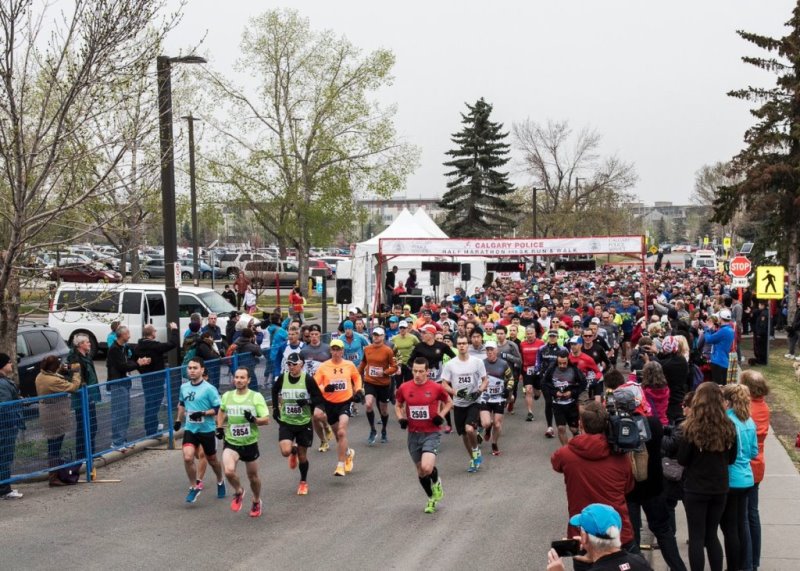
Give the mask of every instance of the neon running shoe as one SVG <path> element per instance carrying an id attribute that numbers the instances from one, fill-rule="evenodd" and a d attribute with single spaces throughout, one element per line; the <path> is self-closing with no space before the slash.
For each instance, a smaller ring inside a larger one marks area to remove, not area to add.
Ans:
<path id="1" fill-rule="evenodd" d="M 338 463 L 334 473 L 334 476 L 342 477 L 346 474 L 344 465 L 339 464 Z"/>
<path id="2" fill-rule="evenodd" d="M 288 458 L 288 463 L 290 470 L 293 470 L 297 468 L 298 464 L 298 458 L 296 448 L 293 448 L 291 453 Z"/>
<path id="3" fill-rule="evenodd" d="M 196 484 L 195 487 L 200 490 L 204 490 L 204 484 L 202 480 L 196 480 Z"/>
<path id="4" fill-rule="evenodd" d="M 297 495 L 308 495 L 308 486 L 307 482 L 303 481 L 301 481 L 298 486 L 297 491 Z"/>
<path id="5" fill-rule="evenodd" d="M 262 516 L 262 501 L 253 502 L 249 514 L 250 517 L 255 518 Z"/>
<path id="6" fill-rule="evenodd" d="M 327 452 L 329 449 L 329 444 L 327 440 L 323 440 L 320 445 L 318 449 L 319 452 Z"/>
<path id="7" fill-rule="evenodd" d="M 201 490 L 196 487 L 191 487 L 186 497 L 186 502 L 189 503 L 195 503 L 197 499 L 201 492 Z"/>
<path id="8" fill-rule="evenodd" d="M 235 512 L 239 512 L 241 509 L 243 504 L 243 500 L 245 493 L 243 489 L 241 493 L 236 493 L 234 496 L 230 506 L 231 511 Z"/>
<path id="9" fill-rule="evenodd" d="M 467 470 L 468 473 L 473 473 L 477 472 L 477 467 L 476 467 L 474 459 L 472 460 L 471 460 Z"/>
<path id="10" fill-rule="evenodd" d="M 353 468 L 353 464 L 355 455 L 355 451 L 353 449 L 349 449 L 346 456 L 345 465 L 345 471 L 348 473 L 352 472 Z"/>
<path id="11" fill-rule="evenodd" d="M 476 450 L 478 451 L 473 452 L 473 459 L 476 469 L 476 470 L 480 468 L 482 464 L 482 454 L 480 450 Z"/>
<path id="12" fill-rule="evenodd" d="M 226 487 L 224 482 L 221 482 L 217 484 L 217 499 L 221 499 L 225 498 L 226 494 Z"/>
<path id="13" fill-rule="evenodd" d="M 443 488 L 441 480 L 440 480 L 432 485 L 432 499 L 437 505 L 440 500 L 441 501 L 444 495 Z"/>
<path id="14" fill-rule="evenodd" d="M 367 443 L 368 445 L 369 446 L 373 446 L 375 444 L 377 436 L 377 431 L 373 429 L 373 430 L 370 431 Z"/>
<path id="15" fill-rule="evenodd" d="M 433 499 L 429 499 L 424 509 L 424 513 L 428 514 L 432 514 L 435 513 L 436 509 L 436 503 Z"/>
<path id="16" fill-rule="evenodd" d="M 329 441 L 333 440 L 335 437 L 334 433 L 332 429 L 328 424 L 326 427 L 326 439 Z"/>

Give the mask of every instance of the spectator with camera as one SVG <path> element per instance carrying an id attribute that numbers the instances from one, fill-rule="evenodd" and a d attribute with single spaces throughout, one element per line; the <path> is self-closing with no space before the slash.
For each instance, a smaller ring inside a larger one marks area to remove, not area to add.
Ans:
<path id="1" fill-rule="evenodd" d="M 580 415 L 580 425 L 583 432 L 571 439 L 567 445 L 560 448 L 551 456 L 551 463 L 554 470 L 564 475 L 569 513 L 578 513 L 592 503 L 602 503 L 613 507 L 619 514 L 623 524 L 619 538 L 628 549 L 633 544 L 634 537 L 627 506 L 626 495 L 632 491 L 635 483 L 630 458 L 623 454 L 613 454 L 606 435 L 608 431 L 608 415 L 602 404 L 591 401 L 586 403 Z M 579 533 L 579 527 L 571 524 L 568 528 L 567 537 L 573 537 Z M 589 565 L 575 560 L 576 570 L 588 569 Z"/>
<path id="2" fill-rule="evenodd" d="M 60 397 L 45 398 L 40 401 L 40 418 L 44 434 L 47 440 L 48 458 L 48 466 L 53 469 L 63 463 L 61 459 L 61 449 L 66 434 L 70 427 L 70 398 L 65 394 Z M 40 371 L 35 380 L 37 395 L 43 396 L 61 393 L 75 393 L 80 387 L 82 382 L 81 377 L 80 364 L 62 365 L 57 356 L 51 355 L 45 358 L 40 365 Z M 48 473 L 49 486 L 53 487 L 64 485 L 58 477 L 57 469 Z"/>
<path id="3" fill-rule="evenodd" d="M 621 515 L 611 506 L 600 503 L 595 503 L 587 506 L 569 520 L 570 525 L 580 530 L 578 538 L 584 554 L 574 556 L 574 569 L 583 568 L 592 571 L 612 570 L 651 571 L 651 567 L 641 556 L 626 552 L 621 546 L 621 536 L 625 529 Z M 555 549 L 549 549 L 547 571 L 564 571 L 565 567 L 562 559 Z"/>

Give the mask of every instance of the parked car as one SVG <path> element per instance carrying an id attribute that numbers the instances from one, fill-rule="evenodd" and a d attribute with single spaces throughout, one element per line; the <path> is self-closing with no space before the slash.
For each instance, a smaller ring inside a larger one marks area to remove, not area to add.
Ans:
<path id="1" fill-rule="evenodd" d="M 47 275 L 50 280 L 59 280 L 67 282 L 82 283 L 120 283 L 122 280 L 122 275 L 118 272 L 107 269 L 98 269 L 89 265 L 78 265 L 66 267 L 57 267 L 51 268 L 46 271 Z"/>
<path id="2" fill-rule="evenodd" d="M 156 278 L 161 279 L 165 278 L 165 262 L 163 258 L 155 258 L 148 261 L 141 266 L 140 277 L 145 280 Z M 185 281 L 193 279 L 193 263 L 191 259 L 180 259 L 181 269 L 181 279 Z M 199 264 L 200 275 L 201 279 L 211 279 L 211 267 L 204 262 L 200 261 Z M 215 278 L 223 278 L 226 274 L 219 268 L 215 268 Z"/>
<path id="3" fill-rule="evenodd" d="M 200 275 L 200 278 L 206 280 L 211 279 L 212 275 L 212 269 L 210 265 L 204 261 L 198 259 L 198 267 Z M 193 278 L 193 259 L 179 259 L 182 267 L 182 279 L 184 279 L 183 273 L 186 267 L 190 274 L 189 279 Z M 223 278 L 227 274 L 219 267 L 214 267 L 214 278 Z"/>
<path id="4" fill-rule="evenodd" d="M 336 269 L 337 263 L 341 261 L 346 261 L 350 259 L 345 257 L 339 256 L 329 256 L 320 258 L 322 260 L 326 263 L 331 267 L 333 273 L 333 277 L 337 276 L 336 275 Z"/>
<path id="5" fill-rule="evenodd" d="M 248 262 L 259 260 L 266 260 L 270 259 L 269 257 L 258 253 L 226 253 L 219 258 L 220 264 L 220 268 L 227 277 L 231 279 L 235 278 Z"/>
<path id="6" fill-rule="evenodd" d="M 245 274 L 250 280 L 254 288 L 259 289 L 265 287 L 270 288 L 275 286 L 275 278 L 277 273 L 279 284 L 283 287 L 292 287 L 297 284 L 299 277 L 299 272 L 297 264 L 293 261 L 281 260 L 265 260 L 261 261 L 253 261 L 246 263 L 244 270 Z"/>
<path id="7" fill-rule="evenodd" d="M 309 270 L 319 269 L 323 269 L 327 271 L 326 275 L 326 279 L 332 279 L 334 276 L 334 268 L 329 264 L 322 259 L 309 259 Z"/>
<path id="8" fill-rule="evenodd" d="M 54 355 L 63 360 L 70 350 L 57 329 L 45 325 L 21 323 L 19 327 L 17 337 L 17 352 L 20 394 L 24 398 L 36 396 L 35 378 L 38 374 L 41 361 L 47 356 Z"/>

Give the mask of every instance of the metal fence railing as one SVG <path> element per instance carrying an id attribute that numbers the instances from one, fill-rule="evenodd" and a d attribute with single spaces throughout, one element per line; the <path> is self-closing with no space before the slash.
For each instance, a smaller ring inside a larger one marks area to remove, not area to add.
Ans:
<path id="1" fill-rule="evenodd" d="M 81 387 L 75 394 L 61 393 L 0 403 L 0 486 L 43 475 L 64 467 L 86 463 L 87 481 L 91 481 L 93 459 L 110 452 L 124 450 L 144 440 L 167 436 L 171 447 L 174 441 L 173 420 L 176 411 L 181 383 L 187 382 L 183 366 L 152 373 L 108 381 L 97 386 Z M 251 388 L 259 390 L 269 399 L 270 388 L 265 381 L 264 358 L 257 358 L 250 354 L 239 354 L 205 363 L 208 379 L 221 393 L 231 389 L 233 373 L 241 365 L 255 372 L 256 385 L 251 382 Z"/>

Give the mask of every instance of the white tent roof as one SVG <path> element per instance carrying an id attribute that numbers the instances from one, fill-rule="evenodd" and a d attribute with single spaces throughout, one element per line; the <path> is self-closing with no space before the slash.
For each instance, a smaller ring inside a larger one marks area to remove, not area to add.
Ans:
<path id="1" fill-rule="evenodd" d="M 404 208 L 392 224 L 385 229 L 380 233 L 365 241 L 358 244 L 357 246 L 373 245 L 378 246 L 380 238 L 420 238 L 441 237 L 439 236 L 434 236 L 429 229 L 423 227 L 415 216 L 413 216 L 407 208 Z"/>
<path id="2" fill-rule="evenodd" d="M 425 211 L 421 206 L 414 214 L 413 217 L 421 227 L 430 233 L 432 237 L 437 238 L 448 238 L 448 237 Z"/>

